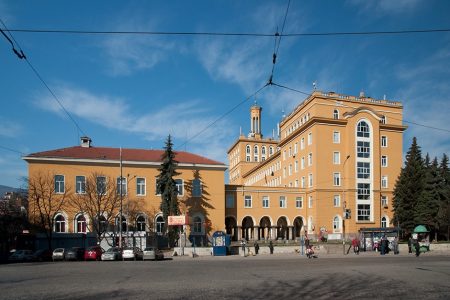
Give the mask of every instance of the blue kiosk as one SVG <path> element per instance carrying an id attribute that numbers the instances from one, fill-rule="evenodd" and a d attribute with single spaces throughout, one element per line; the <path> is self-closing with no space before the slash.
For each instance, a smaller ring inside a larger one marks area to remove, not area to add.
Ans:
<path id="1" fill-rule="evenodd" d="M 230 245 L 231 239 L 229 234 L 228 236 L 225 232 L 221 231 L 217 231 L 212 234 L 213 249 L 213 255 L 216 256 L 226 256 L 227 254 L 228 249 Z"/>

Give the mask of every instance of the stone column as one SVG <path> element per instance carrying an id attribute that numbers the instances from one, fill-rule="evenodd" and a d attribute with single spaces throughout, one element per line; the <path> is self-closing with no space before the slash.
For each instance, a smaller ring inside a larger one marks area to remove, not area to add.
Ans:
<path id="1" fill-rule="evenodd" d="M 277 235 L 277 228 L 276 226 L 272 226 L 271 229 L 271 239 L 273 240 L 277 240 L 278 236 Z"/>
<path id="2" fill-rule="evenodd" d="M 289 240 L 295 240 L 294 230 L 294 226 L 288 226 L 287 235 L 288 235 L 287 238 Z"/>
<path id="3" fill-rule="evenodd" d="M 238 241 L 242 239 L 242 226 L 237 226 L 237 239 Z"/>
<path id="4" fill-rule="evenodd" d="M 254 230 L 255 234 L 254 236 L 254 240 L 260 240 L 260 227 L 258 226 L 254 226 Z"/>

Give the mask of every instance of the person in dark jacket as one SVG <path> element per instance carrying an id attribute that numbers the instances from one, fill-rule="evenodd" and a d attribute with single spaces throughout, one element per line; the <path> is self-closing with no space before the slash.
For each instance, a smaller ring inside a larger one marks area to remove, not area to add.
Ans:
<path id="1" fill-rule="evenodd" d="M 255 241 L 254 246 L 255 250 L 255 254 L 257 255 L 259 251 L 259 245 L 257 241 Z"/>
<path id="2" fill-rule="evenodd" d="M 271 240 L 269 244 L 270 254 L 273 254 L 274 248 L 272 241 Z"/>

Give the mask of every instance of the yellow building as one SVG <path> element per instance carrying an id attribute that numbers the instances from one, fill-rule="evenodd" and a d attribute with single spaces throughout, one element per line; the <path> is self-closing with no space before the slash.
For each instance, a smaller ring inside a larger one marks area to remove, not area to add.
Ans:
<path id="1" fill-rule="evenodd" d="M 278 139 L 264 139 L 261 133 L 261 108 L 255 104 L 250 110 L 251 130 L 247 137 L 241 135 L 228 151 L 230 185 L 226 185 L 226 231 L 236 239 L 295 239 L 305 232 L 310 236 L 326 236 L 330 239 L 340 239 L 344 236 L 355 235 L 362 227 L 388 227 L 392 218 L 392 191 L 402 165 L 402 134 L 406 127 L 402 125 L 402 103 L 365 97 L 363 93 L 358 97 L 315 91 L 279 123 Z"/>
<path id="2" fill-rule="evenodd" d="M 156 177 L 159 172 L 163 150 L 126 149 L 99 147 L 92 146 L 89 138 L 83 137 L 80 146 L 66 148 L 30 154 L 23 159 L 29 163 L 29 176 L 30 182 L 37 177 L 48 177 L 54 189 L 56 199 L 66 196 L 64 204 L 59 211 L 54 212 L 54 233 L 81 233 L 93 231 L 93 222 L 87 213 L 76 209 L 73 204 L 77 198 L 86 194 L 91 179 L 94 183 L 94 189 L 100 187 L 109 193 L 116 193 L 120 184 L 121 164 L 122 160 L 123 193 L 122 200 L 122 232 L 134 231 L 133 236 L 144 236 L 146 232 L 154 232 L 160 235 L 164 221 L 160 210 L 161 196 L 156 194 Z M 179 193 L 179 197 L 181 212 L 189 215 L 190 223 L 187 227 L 187 235 L 198 242 L 206 240 L 206 235 L 216 230 L 224 230 L 225 209 L 224 204 L 224 177 L 226 166 L 222 163 L 190 153 L 176 150 L 177 170 L 180 174 L 175 179 Z M 111 228 L 117 228 L 120 221 L 118 206 L 111 212 L 112 216 L 105 216 Z M 31 201 L 29 209 L 31 217 L 38 212 L 35 202 Z M 105 185 L 112 185 L 112 189 L 107 189 Z M 102 211 L 102 216 L 107 213 Z"/>

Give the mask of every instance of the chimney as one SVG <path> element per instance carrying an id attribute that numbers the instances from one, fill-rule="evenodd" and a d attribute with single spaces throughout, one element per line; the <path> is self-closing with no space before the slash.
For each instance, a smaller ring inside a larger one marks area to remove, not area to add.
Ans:
<path id="1" fill-rule="evenodd" d="M 89 137 L 85 136 L 81 137 L 81 147 L 88 148 L 92 147 L 91 146 L 91 143 L 92 141 Z"/>

